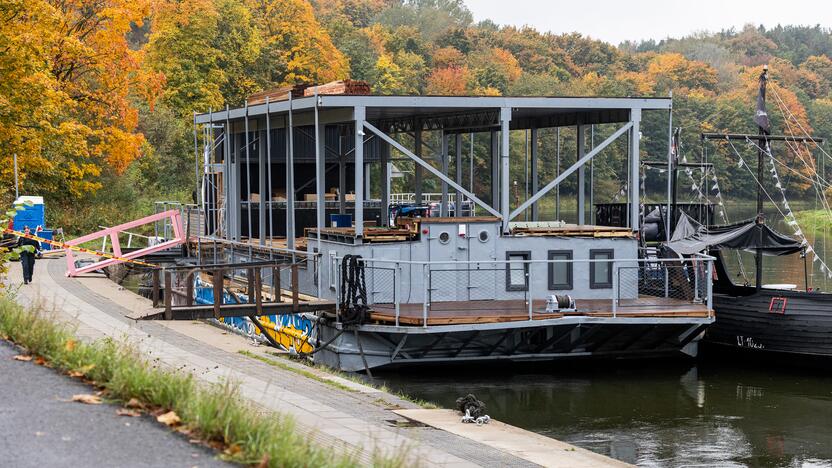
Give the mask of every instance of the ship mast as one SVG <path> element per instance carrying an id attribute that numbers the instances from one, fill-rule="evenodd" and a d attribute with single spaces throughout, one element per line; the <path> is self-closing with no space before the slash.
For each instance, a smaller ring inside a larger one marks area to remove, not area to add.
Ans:
<path id="1" fill-rule="evenodd" d="M 757 223 L 762 225 L 765 221 L 763 207 L 763 188 L 762 184 L 763 176 L 763 159 L 765 152 L 769 151 L 769 144 L 768 137 L 770 134 L 770 123 L 766 108 L 766 93 L 768 66 L 764 65 L 763 70 L 759 78 L 759 90 L 757 100 L 757 108 L 754 120 L 758 127 L 759 142 L 757 156 Z M 755 253 L 755 284 L 756 290 L 760 291 L 762 284 L 762 249 L 757 249 Z M 758 235 L 762 236 L 762 229 Z"/>

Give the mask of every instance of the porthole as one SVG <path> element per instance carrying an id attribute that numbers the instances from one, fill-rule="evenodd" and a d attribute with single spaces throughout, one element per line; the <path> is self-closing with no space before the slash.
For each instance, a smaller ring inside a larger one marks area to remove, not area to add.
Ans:
<path id="1" fill-rule="evenodd" d="M 450 239 L 450 236 L 448 232 L 441 232 L 439 236 L 439 241 L 441 244 L 445 244 L 449 243 Z"/>
<path id="2" fill-rule="evenodd" d="M 483 242 L 487 242 L 489 239 L 489 234 L 487 230 L 481 230 L 478 235 L 479 241 L 485 243 Z"/>

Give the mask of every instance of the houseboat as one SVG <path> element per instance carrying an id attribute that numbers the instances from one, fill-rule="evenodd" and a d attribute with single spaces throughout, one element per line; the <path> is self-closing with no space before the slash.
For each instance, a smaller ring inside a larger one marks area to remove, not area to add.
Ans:
<path id="1" fill-rule="evenodd" d="M 217 322 L 345 371 L 426 364 L 602 358 L 612 359 L 696 356 L 699 338 L 714 319 L 711 300 L 712 257 L 700 254 L 683 260 L 640 255 L 640 233 L 643 211 L 638 183 L 628 183 L 624 227 L 593 225 L 586 194 L 591 192 L 590 161 L 615 144 L 627 147 L 627 171 L 632 182 L 640 176 L 642 115 L 652 112 L 670 115 L 671 98 L 399 96 L 380 96 L 349 92 L 349 85 L 330 95 L 331 86 L 309 86 L 260 94 L 243 107 L 196 114 L 198 203 L 187 209 L 190 257 L 172 284 L 178 316 L 217 318 Z M 572 135 L 574 148 L 568 167 L 544 168 L 539 155 L 559 150 L 561 129 Z M 576 211 L 571 224 L 555 218 L 561 208 L 560 186 L 576 180 L 578 191 L 565 205 Z M 591 147 L 584 142 L 591 127 L 606 129 L 607 138 Z M 512 154 L 511 137 L 527 135 L 527 154 Z M 523 178 L 524 194 L 518 194 L 516 179 Z"/>

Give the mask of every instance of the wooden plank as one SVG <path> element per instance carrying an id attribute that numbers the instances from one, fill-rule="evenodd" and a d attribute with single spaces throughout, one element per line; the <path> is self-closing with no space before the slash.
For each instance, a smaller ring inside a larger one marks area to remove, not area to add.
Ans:
<path id="1" fill-rule="evenodd" d="M 296 309 L 292 303 L 266 303 L 262 304 L 262 309 L 258 312 L 257 305 L 245 303 L 233 304 L 225 304 L 220 307 L 220 317 L 240 317 L 259 314 L 266 315 L 285 315 L 303 312 L 334 311 L 335 307 L 335 301 L 320 300 L 316 301 L 300 302 Z M 214 305 L 196 305 L 194 306 L 177 306 L 172 308 L 173 320 L 189 320 L 214 318 Z"/>
<path id="2" fill-rule="evenodd" d="M 172 320 L 172 298 L 173 294 L 172 281 L 172 272 L 168 271 L 164 271 L 164 283 L 165 287 L 164 294 L 165 318 L 167 320 Z"/>

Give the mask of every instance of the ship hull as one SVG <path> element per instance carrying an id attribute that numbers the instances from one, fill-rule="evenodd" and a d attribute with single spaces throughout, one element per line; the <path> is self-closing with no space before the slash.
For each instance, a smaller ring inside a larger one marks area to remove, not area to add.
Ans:
<path id="1" fill-rule="evenodd" d="M 714 294 L 713 302 L 717 321 L 707 330 L 704 341 L 709 345 L 717 345 L 719 349 L 737 352 L 746 357 L 799 357 L 804 358 L 792 364 L 832 364 L 832 294 L 763 289 L 747 295 Z"/>

